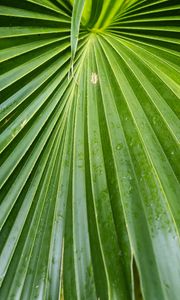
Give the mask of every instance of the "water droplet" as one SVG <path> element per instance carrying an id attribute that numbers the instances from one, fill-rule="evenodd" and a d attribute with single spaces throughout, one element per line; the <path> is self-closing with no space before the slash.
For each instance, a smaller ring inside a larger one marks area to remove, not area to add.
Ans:
<path id="1" fill-rule="evenodd" d="M 156 219 L 156 221 L 159 221 L 160 220 L 160 216 L 157 216 Z"/>
<path id="2" fill-rule="evenodd" d="M 178 240 L 178 236 L 176 235 L 174 236 L 173 237 L 174 240 Z"/>
<path id="3" fill-rule="evenodd" d="M 171 155 L 174 155 L 174 151 L 173 152 L 172 150 Z"/>
<path id="4" fill-rule="evenodd" d="M 154 126 L 156 123 L 156 119 L 157 118 L 153 117 L 153 122 Z"/>
<path id="5" fill-rule="evenodd" d="M 27 121 L 26 118 L 21 124 L 21 128 L 22 128 L 26 125 Z"/>
<path id="6" fill-rule="evenodd" d="M 120 142 L 116 147 L 117 150 L 121 150 L 123 147 L 123 146 Z"/>
<path id="7" fill-rule="evenodd" d="M 95 85 L 97 84 L 98 80 L 98 76 L 94 71 L 91 75 L 91 83 Z"/>

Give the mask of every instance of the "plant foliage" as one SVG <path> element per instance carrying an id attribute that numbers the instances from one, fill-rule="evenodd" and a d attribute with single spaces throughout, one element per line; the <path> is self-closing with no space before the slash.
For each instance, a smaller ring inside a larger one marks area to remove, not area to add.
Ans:
<path id="1" fill-rule="evenodd" d="M 0 140 L 1 164 L 0 181 L 0 300 L 60 299 L 62 293 L 65 300 L 128 300 L 132 299 L 157 300 L 178 300 L 180 293 L 180 206 L 179 202 L 180 188 L 179 140 L 180 136 L 179 115 L 180 78 L 179 73 L 179 1 L 171 0 L 148 1 L 98 0 L 0 0 L 0 121 L 1 135 Z"/>

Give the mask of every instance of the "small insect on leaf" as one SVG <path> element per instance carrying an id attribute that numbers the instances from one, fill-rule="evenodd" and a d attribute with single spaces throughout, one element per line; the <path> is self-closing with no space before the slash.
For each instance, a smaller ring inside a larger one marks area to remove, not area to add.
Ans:
<path id="1" fill-rule="evenodd" d="M 91 83 L 95 85 L 96 85 L 98 81 L 98 76 L 94 71 L 91 76 Z"/>

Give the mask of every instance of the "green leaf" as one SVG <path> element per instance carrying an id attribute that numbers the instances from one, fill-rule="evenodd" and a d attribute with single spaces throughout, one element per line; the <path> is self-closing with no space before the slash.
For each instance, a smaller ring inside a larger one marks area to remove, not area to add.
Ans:
<path id="1" fill-rule="evenodd" d="M 74 0 L 73 3 L 72 21 L 71 22 L 71 44 L 72 62 L 73 62 L 76 52 L 78 43 L 78 39 L 80 26 L 81 18 L 82 15 L 85 2 L 85 0 Z"/>
<path id="2" fill-rule="evenodd" d="M 179 97 L 180 93 L 179 32 L 179 4 L 170 0 L 148 1 L 116 1 L 26 0 L 22 1 L 2 0 L 0 4 L 0 128 L 1 132 L 0 141 L 0 299 L 23 299 L 108 300 L 155 300 L 178 300 L 180 292 L 180 206 L 179 202 L 180 186 L 180 148 Z M 73 63 L 73 76 L 69 78 L 69 70 Z"/>

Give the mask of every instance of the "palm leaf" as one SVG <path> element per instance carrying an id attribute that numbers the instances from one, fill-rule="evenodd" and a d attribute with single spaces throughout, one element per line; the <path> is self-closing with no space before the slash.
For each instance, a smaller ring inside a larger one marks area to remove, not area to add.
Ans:
<path id="1" fill-rule="evenodd" d="M 179 5 L 177 1 L 90 1 L 40 0 L 20 1 L 2 0 L 0 4 L 0 89 L 1 93 L 0 116 L 1 135 L 0 140 L 1 163 L 0 182 L 0 299 L 66 299 L 113 299 L 179 300 L 180 254 L 179 156 L 179 96 L 180 92 L 179 67 L 179 40 L 178 13 Z"/>

